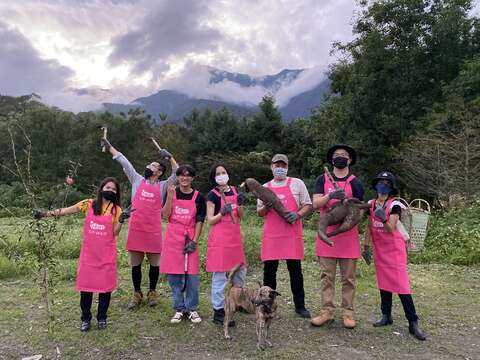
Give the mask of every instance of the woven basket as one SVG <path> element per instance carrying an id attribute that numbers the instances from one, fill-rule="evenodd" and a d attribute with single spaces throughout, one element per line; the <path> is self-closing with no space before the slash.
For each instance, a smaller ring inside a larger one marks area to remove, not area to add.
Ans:
<path id="1" fill-rule="evenodd" d="M 410 236 L 410 246 L 408 247 L 409 251 L 419 251 L 423 250 L 424 246 L 424 242 L 427 234 L 428 224 L 431 211 L 430 206 L 428 202 L 422 199 L 415 199 L 410 202 L 409 207 L 409 211 L 411 215 L 409 227 L 407 228 Z"/>

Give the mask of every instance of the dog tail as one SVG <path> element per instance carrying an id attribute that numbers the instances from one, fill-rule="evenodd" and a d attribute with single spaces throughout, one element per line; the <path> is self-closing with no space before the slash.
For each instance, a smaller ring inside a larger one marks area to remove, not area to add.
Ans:
<path id="1" fill-rule="evenodd" d="M 228 284 L 230 284 L 230 287 L 233 287 L 233 278 L 238 271 L 240 270 L 241 266 L 241 264 L 236 264 L 230 271 L 228 277 Z"/>

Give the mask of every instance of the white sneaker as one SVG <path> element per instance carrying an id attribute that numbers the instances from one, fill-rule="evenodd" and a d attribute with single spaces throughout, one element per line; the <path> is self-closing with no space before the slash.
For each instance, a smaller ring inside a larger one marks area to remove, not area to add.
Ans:
<path id="1" fill-rule="evenodd" d="M 190 319 L 192 323 L 198 323 L 202 321 L 201 317 L 200 317 L 196 311 L 191 311 L 189 315 L 188 314 L 188 319 Z"/>
<path id="2" fill-rule="evenodd" d="M 170 322 L 173 323 L 179 323 L 181 322 L 183 317 L 183 313 L 181 312 L 176 312 L 174 316 L 171 318 Z"/>

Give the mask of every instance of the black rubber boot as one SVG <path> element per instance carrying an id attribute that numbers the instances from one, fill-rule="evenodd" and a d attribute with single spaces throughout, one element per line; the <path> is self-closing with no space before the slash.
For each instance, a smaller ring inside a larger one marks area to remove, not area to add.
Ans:
<path id="1" fill-rule="evenodd" d="M 298 307 L 300 308 L 296 308 L 295 311 L 296 314 L 303 318 L 311 318 L 311 315 L 309 311 L 304 307 Z"/>
<path id="2" fill-rule="evenodd" d="M 381 327 L 389 325 L 391 325 L 393 322 L 391 315 L 383 314 L 382 313 L 382 318 L 378 321 L 374 323 L 373 324 L 374 327 Z"/>
<path id="3" fill-rule="evenodd" d="M 423 333 L 418 327 L 418 325 L 417 321 L 409 321 L 409 333 L 411 334 L 417 339 L 421 341 L 425 341 L 426 340 L 426 336 Z"/>

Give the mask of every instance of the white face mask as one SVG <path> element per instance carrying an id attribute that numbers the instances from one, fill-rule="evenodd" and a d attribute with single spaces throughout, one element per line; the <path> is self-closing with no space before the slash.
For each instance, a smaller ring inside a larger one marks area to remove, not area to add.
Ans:
<path id="1" fill-rule="evenodd" d="M 288 169 L 286 168 L 277 167 L 272 170 L 273 176 L 280 179 L 284 179 L 287 177 Z"/>
<path id="2" fill-rule="evenodd" d="M 228 174 L 223 174 L 215 177 L 215 180 L 218 185 L 226 185 L 228 183 L 229 179 L 229 178 Z"/>

